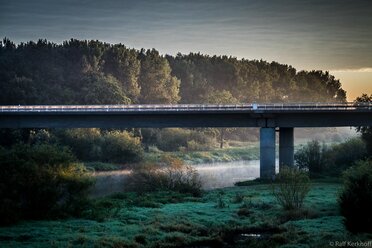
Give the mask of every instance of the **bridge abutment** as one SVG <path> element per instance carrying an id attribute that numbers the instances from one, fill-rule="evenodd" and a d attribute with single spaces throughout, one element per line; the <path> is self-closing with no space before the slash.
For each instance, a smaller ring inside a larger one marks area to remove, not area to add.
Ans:
<path id="1" fill-rule="evenodd" d="M 284 166 L 294 167 L 294 128 L 280 128 L 279 131 L 279 171 Z"/>
<path id="2" fill-rule="evenodd" d="M 261 128 L 260 131 L 260 178 L 271 179 L 272 179 L 275 174 L 275 128 Z"/>

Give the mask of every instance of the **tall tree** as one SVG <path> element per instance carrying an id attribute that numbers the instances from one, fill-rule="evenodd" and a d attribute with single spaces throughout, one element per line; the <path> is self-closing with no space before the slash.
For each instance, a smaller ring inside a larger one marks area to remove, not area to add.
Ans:
<path id="1" fill-rule="evenodd" d="M 126 97 L 121 88 L 118 81 L 114 77 L 110 76 L 105 76 L 99 73 L 91 73 L 86 75 L 82 78 L 80 82 L 82 86 L 81 91 L 81 101 L 78 101 L 84 104 L 130 104 L 130 99 Z"/>
<path id="2" fill-rule="evenodd" d="M 234 104 L 238 103 L 238 100 L 232 96 L 232 94 L 228 91 L 225 90 L 221 91 L 213 91 L 208 94 L 205 100 L 207 103 L 218 104 Z M 235 129 L 231 128 L 219 128 L 218 130 L 219 134 L 219 138 L 220 148 L 222 149 L 224 145 L 225 141 L 225 135 L 229 132 L 233 131 Z"/>
<path id="3" fill-rule="evenodd" d="M 140 95 L 139 77 L 140 69 L 140 62 L 138 58 L 138 52 L 135 50 L 126 48 L 123 44 L 118 44 L 109 48 L 105 54 L 104 57 L 105 62 L 104 67 L 104 72 L 108 74 L 112 74 L 120 83 L 124 91 L 133 102 L 137 102 Z"/>
<path id="4" fill-rule="evenodd" d="M 159 52 L 154 49 L 150 50 L 142 51 L 140 55 L 141 63 L 141 69 L 139 81 L 140 81 L 141 90 L 140 103 L 176 103 L 180 100 L 179 93 L 180 81 L 175 77 L 171 76 L 171 69 L 168 62 L 164 57 L 160 56 Z"/>
<path id="5" fill-rule="evenodd" d="M 370 126 L 363 126 L 361 127 L 356 127 L 357 131 L 361 133 L 361 136 L 366 145 L 367 151 L 369 157 L 372 157 L 372 127 Z M 361 96 L 356 98 L 354 102 L 355 104 L 362 103 L 372 103 L 372 93 L 369 97 L 367 94 L 362 94 Z"/>

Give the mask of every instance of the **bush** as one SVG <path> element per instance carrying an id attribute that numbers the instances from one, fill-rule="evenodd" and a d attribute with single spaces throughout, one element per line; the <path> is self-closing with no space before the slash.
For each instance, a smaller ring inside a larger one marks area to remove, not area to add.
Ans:
<path id="1" fill-rule="evenodd" d="M 84 164 L 87 169 L 95 171 L 108 171 L 119 170 L 123 168 L 121 165 L 114 164 L 110 163 L 96 162 L 85 162 Z"/>
<path id="2" fill-rule="evenodd" d="M 164 151 L 176 151 L 181 147 L 187 147 L 187 143 L 189 135 L 189 130 L 177 128 L 167 128 L 159 131 L 156 136 L 156 144 L 158 148 Z"/>
<path id="3" fill-rule="evenodd" d="M 301 169 L 305 169 L 309 171 L 310 175 L 310 176 L 314 176 L 318 175 L 323 172 L 325 166 L 327 162 L 326 158 L 326 154 L 327 148 L 323 143 L 323 146 L 320 145 L 319 141 L 314 140 L 312 141 L 307 143 L 307 145 L 301 148 L 295 153 L 295 157 L 296 165 Z"/>
<path id="4" fill-rule="evenodd" d="M 205 150 L 213 145 L 213 137 L 208 136 L 204 132 L 187 129 L 175 128 L 167 128 L 158 130 L 154 129 L 143 129 L 142 132 L 143 138 L 143 142 L 149 146 L 154 146 L 158 147 L 161 151 L 178 151 L 181 149 L 186 149 L 191 151 L 198 150 Z"/>
<path id="5" fill-rule="evenodd" d="M 184 193 L 190 193 L 195 196 L 201 196 L 201 181 L 195 169 L 188 165 L 184 165 L 182 161 L 178 159 L 167 156 L 163 156 L 161 164 L 146 164 L 136 167 L 129 178 L 129 189 L 139 192 L 144 192 L 168 190 Z"/>
<path id="6" fill-rule="evenodd" d="M 350 139 L 342 143 L 334 145 L 327 151 L 329 163 L 325 172 L 329 175 L 337 176 L 341 175 L 343 171 L 350 167 L 353 163 L 359 160 L 364 159 L 367 155 L 366 146 L 362 139 L 360 137 L 356 138 Z"/>
<path id="7" fill-rule="evenodd" d="M 347 169 L 350 165 L 359 160 L 366 158 L 367 155 L 366 146 L 362 139 L 358 137 L 356 138 L 350 139 L 342 143 L 333 145 L 332 146 L 320 145 L 318 141 L 311 141 L 305 146 L 298 150 L 295 155 L 296 164 L 299 168 L 308 170 L 311 177 L 315 177 L 320 175 L 337 176 L 341 175 L 343 171 Z"/>
<path id="8" fill-rule="evenodd" d="M 194 140 L 190 140 L 192 141 L 187 141 L 187 151 L 201 151 L 206 150 L 206 147 L 202 144 L 199 143 Z M 182 146 L 181 149 L 178 150 L 182 151 Z"/>
<path id="9" fill-rule="evenodd" d="M 130 133 L 126 132 L 118 131 L 113 131 L 108 133 L 103 137 L 104 139 L 102 146 L 102 161 L 106 162 L 119 163 L 134 162 L 138 162 L 142 160 L 144 153 L 141 143 L 140 139 L 136 137 L 133 137 Z"/>
<path id="10" fill-rule="evenodd" d="M 214 206 L 217 208 L 224 208 L 228 207 L 227 203 L 224 200 L 224 193 L 223 191 L 219 191 L 217 195 L 217 204 Z"/>
<path id="11" fill-rule="evenodd" d="M 85 161 L 100 161 L 102 157 L 102 135 L 100 129 L 96 128 L 77 128 L 75 129 L 57 130 L 53 131 L 58 138 L 61 144 L 65 145 L 71 148 L 72 151 L 78 159 Z"/>
<path id="12" fill-rule="evenodd" d="M 273 185 L 273 194 L 277 201 L 285 210 L 289 210 L 298 209 L 302 208 L 303 202 L 306 196 L 310 189 L 310 182 L 309 178 L 306 173 L 296 168 L 283 167 L 280 172 L 277 176 Z"/>
<path id="13" fill-rule="evenodd" d="M 85 173 L 85 167 L 80 164 L 74 163 L 74 159 L 70 151 L 65 148 L 58 147 L 53 145 L 17 145 L 9 149 L 0 148 L 0 224 L 10 224 L 22 219 L 39 219 L 53 217 L 61 217 L 67 214 L 76 215 L 83 209 L 87 192 L 92 183 L 90 179 Z"/>
<path id="14" fill-rule="evenodd" d="M 125 131 L 118 131 L 104 132 L 99 129 L 93 128 L 88 129 L 71 129 L 54 131 L 62 144 L 69 146 L 78 159 L 85 161 L 98 161 L 116 163 L 128 163 L 140 161 L 143 157 L 143 151 L 140 139 Z"/>
<path id="15" fill-rule="evenodd" d="M 360 161 L 356 163 L 354 167 L 348 169 L 344 174 L 344 186 L 339 198 L 339 202 L 341 213 L 345 218 L 345 225 L 349 231 L 356 232 L 368 232 L 372 233 L 372 211 L 371 213 L 372 205 L 372 160 L 365 161 Z"/>

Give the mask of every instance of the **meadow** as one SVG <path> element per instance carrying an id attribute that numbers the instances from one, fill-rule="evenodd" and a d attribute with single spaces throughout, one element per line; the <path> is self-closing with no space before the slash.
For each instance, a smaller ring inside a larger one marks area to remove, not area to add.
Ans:
<path id="1" fill-rule="evenodd" d="M 345 228 L 339 212 L 337 200 L 341 185 L 337 182 L 319 182 L 313 181 L 308 195 L 305 200 L 304 209 L 295 211 L 283 211 L 273 198 L 271 184 L 253 184 L 249 186 L 233 187 L 207 191 L 200 197 L 172 192 L 132 193 L 120 193 L 93 200 L 91 206 L 83 214 L 83 218 L 76 219 L 37 221 L 24 221 L 12 226 L 0 228 L 0 247 L 246 247 L 250 245 L 257 247 L 330 247 L 330 242 L 347 241 L 366 241 L 372 239 L 372 235 L 363 234 L 357 235 L 350 234 Z"/>

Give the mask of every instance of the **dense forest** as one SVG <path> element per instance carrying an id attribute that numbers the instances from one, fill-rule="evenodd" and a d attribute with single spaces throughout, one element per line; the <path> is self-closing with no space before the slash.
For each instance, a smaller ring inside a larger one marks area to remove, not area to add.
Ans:
<path id="1" fill-rule="evenodd" d="M 198 53 L 182 54 L 162 56 L 156 49 L 142 50 L 131 49 L 121 44 L 110 44 L 92 40 L 90 41 L 72 39 L 61 44 L 57 44 L 43 40 L 17 44 L 6 38 L 0 44 L 0 104 L 110 104 L 165 103 L 234 103 L 257 102 L 346 102 L 346 93 L 341 87 L 340 82 L 327 72 L 319 71 L 297 71 L 293 66 L 259 60 L 248 60 L 225 56 L 209 56 Z"/>

